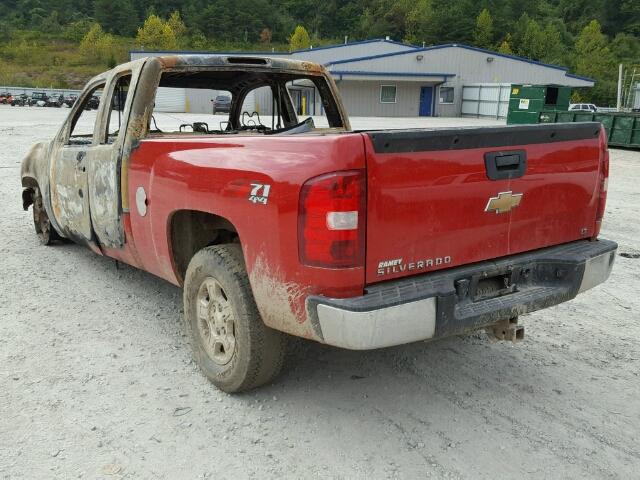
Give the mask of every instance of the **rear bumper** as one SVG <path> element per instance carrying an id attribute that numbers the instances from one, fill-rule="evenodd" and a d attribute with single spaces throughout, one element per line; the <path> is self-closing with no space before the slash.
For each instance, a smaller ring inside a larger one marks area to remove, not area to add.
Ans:
<path id="1" fill-rule="evenodd" d="M 517 315 L 538 310 L 564 302 L 605 281 L 610 274 L 618 245 L 610 240 L 580 241 L 447 270 L 376 284 L 367 288 L 364 296 L 345 299 L 337 299 L 315 296 L 307 298 L 307 311 L 318 336 L 327 344 L 349 349 L 360 350 L 372 349 L 437 338 L 480 329 Z M 502 289 L 491 285 L 501 285 Z"/>

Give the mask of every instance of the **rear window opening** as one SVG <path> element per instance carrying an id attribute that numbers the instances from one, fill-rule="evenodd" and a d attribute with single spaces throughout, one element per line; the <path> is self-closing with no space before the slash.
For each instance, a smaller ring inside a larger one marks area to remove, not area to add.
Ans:
<path id="1" fill-rule="evenodd" d="M 183 69 L 168 70 L 162 74 L 156 94 L 149 133 L 153 135 L 177 134 L 218 135 L 236 134 L 289 135 L 314 132 L 329 128 L 343 128 L 343 121 L 329 86 L 323 76 L 279 72 L 261 69 L 230 69 L 206 67 L 201 70 Z M 228 57 L 228 63 L 245 63 L 266 64 L 269 60 L 260 58 Z"/>

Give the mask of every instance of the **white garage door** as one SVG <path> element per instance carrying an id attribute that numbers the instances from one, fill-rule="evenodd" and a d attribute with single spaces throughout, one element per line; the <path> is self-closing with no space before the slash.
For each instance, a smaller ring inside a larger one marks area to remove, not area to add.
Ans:
<path id="1" fill-rule="evenodd" d="M 154 111 L 161 112 L 186 112 L 186 89 L 181 88 L 159 87 L 156 92 L 155 105 Z"/>
<path id="2" fill-rule="evenodd" d="M 507 115 L 511 84 L 495 83 L 485 83 L 483 84 L 468 84 L 463 86 L 462 95 L 462 116 L 482 117 L 505 118 Z"/>

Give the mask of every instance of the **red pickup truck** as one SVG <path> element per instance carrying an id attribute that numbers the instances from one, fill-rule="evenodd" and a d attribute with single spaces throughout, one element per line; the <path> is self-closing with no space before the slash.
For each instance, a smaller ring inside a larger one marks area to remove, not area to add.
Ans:
<path id="1" fill-rule="evenodd" d="M 605 134 L 599 123 L 552 124 L 478 128 L 353 131 L 331 76 L 318 64 L 272 58 L 194 55 L 148 58 L 124 64 L 90 80 L 53 141 L 34 145 L 22 164 L 23 208 L 33 205 L 34 228 L 45 245 L 65 238 L 87 246 L 96 253 L 122 261 L 183 287 L 185 321 L 197 363 L 216 386 L 232 393 L 270 382 L 282 367 L 286 333 L 349 349 L 374 349 L 484 329 L 501 338 L 519 339 L 523 332 L 518 315 L 561 303 L 608 279 L 618 245 L 598 238 L 607 196 L 608 154 Z M 160 106 L 170 104 L 167 91 L 226 94 L 232 97 L 228 117 L 200 115 L 197 121 L 166 127 Z M 317 117 L 302 118 L 290 92 L 303 88 L 317 104 L 326 124 L 316 126 Z M 99 109 L 88 113 L 84 106 L 99 94 Z"/>

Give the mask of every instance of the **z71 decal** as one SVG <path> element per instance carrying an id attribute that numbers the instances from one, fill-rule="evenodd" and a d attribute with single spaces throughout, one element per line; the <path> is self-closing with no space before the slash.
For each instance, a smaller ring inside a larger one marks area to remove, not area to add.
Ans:
<path id="1" fill-rule="evenodd" d="M 262 184 L 252 183 L 251 186 L 252 188 L 248 197 L 249 201 L 255 204 L 260 203 L 265 205 L 268 203 L 268 199 L 270 190 L 270 184 Z"/>

